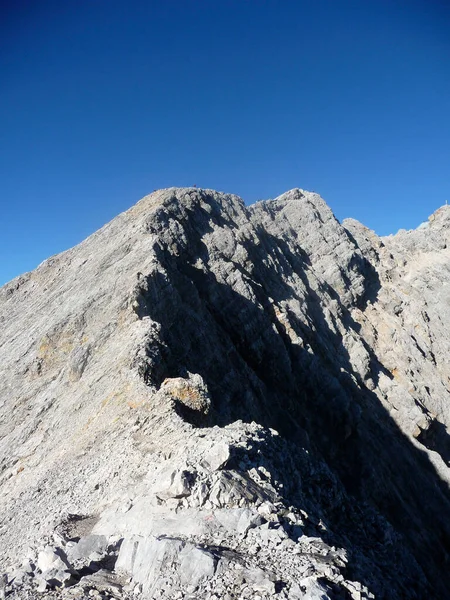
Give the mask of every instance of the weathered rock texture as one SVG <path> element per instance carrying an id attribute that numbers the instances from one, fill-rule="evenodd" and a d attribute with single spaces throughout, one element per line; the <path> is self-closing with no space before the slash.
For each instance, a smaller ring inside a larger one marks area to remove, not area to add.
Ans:
<path id="1" fill-rule="evenodd" d="M 276 199 L 246 207 L 238 197 L 207 190 L 173 188 L 152 193 L 76 247 L 49 260 L 0 289 L 0 504 L 1 592 L 18 598 L 55 597 L 163 598 L 413 599 L 450 597 L 450 513 L 449 362 L 450 208 L 442 207 L 420 229 L 381 239 L 353 219 L 340 224 L 320 196 L 296 188 Z"/>

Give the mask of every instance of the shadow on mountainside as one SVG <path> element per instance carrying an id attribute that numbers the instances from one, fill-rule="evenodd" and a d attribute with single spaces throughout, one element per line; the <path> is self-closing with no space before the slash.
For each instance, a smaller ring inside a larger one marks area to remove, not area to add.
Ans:
<path id="1" fill-rule="evenodd" d="M 159 386 L 165 378 L 184 376 L 189 372 L 201 374 L 213 399 L 213 412 L 207 424 L 225 425 L 235 420 L 254 421 L 278 430 L 294 450 L 304 448 L 325 461 L 333 475 L 324 475 L 327 469 L 308 470 L 301 460 L 298 467 L 304 481 L 301 493 L 286 473 L 283 482 L 287 501 L 295 505 L 301 495 L 312 507 L 319 506 L 330 530 L 349 553 L 348 577 L 358 579 L 381 598 L 445 598 L 450 583 L 447 567 L 450 548 L 450 494 L 446 484 L 441 481 L 426 454 L 415 447 L 401 431 L 379 401 L 354 372 L 341 338 L 330 326 L 331 313 L 325 314 L 324 302 L 311 287 L 306 272 L 310 268 L 308 257 L 300 252 L 293 253 L 285 242 L 260 232 L 259 245 L 247 243 L 246 248 L 253 266 L 251 274 L 238 263 L 232 266 L 240 274 L 245 290 L 220 283 L 212 272 L 196 267 L 199 258 L 208 265 L 208 251 L 196 230 L 190 252 L 177 257 L 162 248 L 159 259 L 169 276 L 158 273 L 149 277 L 140 299 L 139 316 L 148 316 L 161 324 L 158 345 L 147 348 L 151 365 L 146 376 L 151 384 Z M 360 330 L 333 290 L 323 289 L 337 305 L 337 312 L 348 329 Z M 370 356 L 373 380 L 383 368 L 365 343 Z M 288 282 L 295 275 L 301 279 L 303 289 L 300 295 Z M 303 311 L 297 314 L 282 303 L 294 299 Z M 370 300 L 376 299 L 376 280 L 370 280 Z M 279 313 L 281 306 L 286 310 L 282 319 Z"/>

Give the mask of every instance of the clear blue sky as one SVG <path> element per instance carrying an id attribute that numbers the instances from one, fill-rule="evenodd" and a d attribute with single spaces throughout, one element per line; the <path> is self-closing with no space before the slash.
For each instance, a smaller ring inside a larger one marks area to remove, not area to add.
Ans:
<path id="1" fill-rule="evenodd" d="M 155 188 L 194 185 L 237 193 L 248 203 L 277 195 L 295 186 L 316 191 L 325 198 L 340 220 L 351 215 L 382 234 L 415 227 L 450 197 L 450 5 L 444 0 L 150 0 L 4 0 L 0 4 L 0 199 L 1 205 L 0 284 L 33 267 L 51 255 L 71 247 Z"/>

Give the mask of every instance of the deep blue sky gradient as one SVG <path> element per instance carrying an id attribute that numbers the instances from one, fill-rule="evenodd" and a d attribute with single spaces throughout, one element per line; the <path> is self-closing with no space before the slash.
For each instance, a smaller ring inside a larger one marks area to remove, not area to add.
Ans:
<path id="1" fill-rule="evenodd" d="M 340 220 L 351 215 L 382 235 L 417 226 L 450 197 L 450 3 L 438 0 L 127 0 L 4 0 L 0 5 L 0 199 L 1 205 L 0 284 L 35 266 L 45 258 L 74 245 L 155 188 L 196 185 L 240 194 L 247 203 L 276 196 L 294 186 L 317 191 L 324 197 Z"/>

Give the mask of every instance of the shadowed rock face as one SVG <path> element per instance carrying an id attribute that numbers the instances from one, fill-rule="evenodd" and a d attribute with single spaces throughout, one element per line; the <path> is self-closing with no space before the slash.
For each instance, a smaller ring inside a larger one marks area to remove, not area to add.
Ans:
<path id="1" fill-rule="evenodd" d="M 107 565 L 108 577 L 130 576 L 142 597 L 208 597 L 250 593 L 279 598 L 443 598 L 448 595 L 447 564 L 450 550 L 449 425 L 448 301 L 450 209 L 441 208 L 420 229 L 381 239 L 353 219 L 340 224 L 320 196 L 296 188 L 274 200 L 246 207 L 238 197 L 205 190 L 172 188 L 149 195 L 78 246 L 45 262 L 36 270 L 0 288 L 1 357 L 0 424 L 2 566 L 17 594 L 65 581 L 81 586 L 85 577 L 100 590 L 100 570 Z M 104 535 L 103 559 L 70 565 L 67 577 L 31 568 L 29 578 L 10 575 L 30 546 L 57 543 L 70 561 L 71 539 L 81 538 L 69 523 L 91 523 L 81 535 Z M 173 569 L 159 567 L 167 553 Z M 237 563 L 245 574 L 230 576 Z"/>

